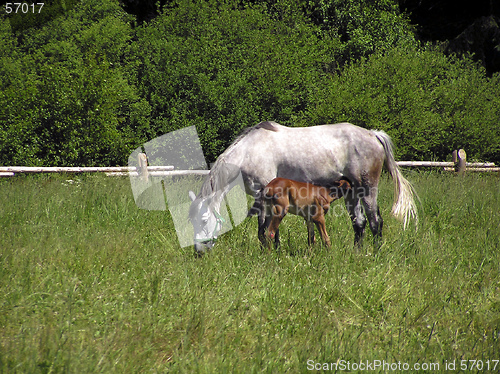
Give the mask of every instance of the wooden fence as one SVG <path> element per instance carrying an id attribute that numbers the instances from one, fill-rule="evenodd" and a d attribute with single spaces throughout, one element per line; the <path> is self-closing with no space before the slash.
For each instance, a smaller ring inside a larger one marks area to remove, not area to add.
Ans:
<path id="1" fill-rule="evenodd" d="M 205 175 L 210 171 L 206 170 L 174 170 L 174 166 L 148 166 L 146 155 L 141 153 L 138 158 L 138 167 L 37 167 L 15 166 L 0 166 L 0 176 L 13 176 L 17 174 L 28 173 L 86 173 L 103 172 L 110 176 L 127 176 L 131 173 L 136 176 L 141 175 L 145 180 L 150 176 L 159 176 L 198 175 Z M 489 162 L 476 162 L 470 163 L 466 161 L 466 152 L 462 149 L 452 153 L 453 162 L 415 161 L 400 161 L 396 163 L 401 167 L 432 168 L 439 168 L 445 171 L 453 171 L 461 174 L 467 171 L 478 172 L 500 172 L 500 168 L 493 163 Z"/>
<path id="2" fill-rule="evenodd" d="M 500 172 L 500 167 L 497 167 L 493 162 L 467 162 L 466 157 L 466 152 L 462 149 L 456 150 L 452 153 L 452 162 L 417 161 L 401 161 L 397 162 L 398 166 L 405 167 L 426 167 L 439 168 L 444 171 L 450 171 L 462 174 L 469 171 L 474 172 Z"/>
<path id="3" fill-rule="evenodd" d="M 129 176 L 130 174 L 138 176 L 140 172 L 143 176 L 165 176 L 188 175 L 198 174 L 203 175 L 208 174 L 209 170 L 174 170 L 174 166 L 147 166 L 147 168 L 142 170 L 135 167 L 35 167 L 14 166 L 10 167 L 0 167 L 0 176 L 15 176 L 16 174 L 33 173 L 94 173 L 99 172 L 104 173 L 109 176 Z"/>

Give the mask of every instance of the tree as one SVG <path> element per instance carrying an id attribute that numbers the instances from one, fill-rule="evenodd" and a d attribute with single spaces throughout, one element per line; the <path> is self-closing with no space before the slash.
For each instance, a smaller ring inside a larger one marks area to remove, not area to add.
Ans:
<path id="1" fill-rule="evenodd" d="M 137 84 L 143 97 L 147 97 L 152 109 L 151 136 L 195 124 L 201 136 L 201 141 L 209 162 L 213 161 L 242 129 L 267 119 L 290 123 L 293 116 L 307 107 L 309 96 L 324 79 L 325 73 L 323 67 L 333 59 L 336 45 L 320 43 L 316 33 L 317 27 L 308 23 L 298 13 L 293 19 L 275 20 L 267 14 L 264 7 L 257 5 L 240 8 L 231 3 L 184 0 L 167 9 L 151 23 L 138 29 L 133 60 L 140 61 L 135 68 L 138 78 Z"/>
<path id="2" fill-rule="evenodd" d="M 322 91 L 316 100 L 318 105 L 311 108 L 299 121 L 304 124 L 316 124 L 347 121 L 369 128 L 375 128 L 387 131 L 395 142 L 397 155 L 400 159 L 415 160 L 446 160 L 454 149 L 465 148 L 471 158 L 498 162 L 500 158 L 499 148 L 500 130 L 497 124 L 500 108 L 498 74 L 493 80 L 487 79 L 485 70 L 472 60 L 446 56 L 433 47 L 422 50 L 393 49 L 385 53 L 378 53 L 347 66 L 341 75 L 332 77 L 328 90 Z"/>
<path id="3" fill-rule="evenodd" d="M 14 47 L 3 61 L 8 68 L 6 77 L 2 80 L 0 102 L 2 108 L 0 129 L 2 157 L 1 162 L 7 164 L 18 163 L 40 165 L 101 165 L 124 164 L 129 152 L 144 140 L 142 128 L 148 127 L 149 105 L 137 95 L 134 87 L 130 86 L 122 65 L 133 35 L 130 24 L 131 19 L 114 0 L 84 2 L 38 29 L 34 28 L 20 34 L 15 34 L 6 27 L 2 28 L 3 48 Z M 18 45 L 15 39 L 22 40 Z"/>

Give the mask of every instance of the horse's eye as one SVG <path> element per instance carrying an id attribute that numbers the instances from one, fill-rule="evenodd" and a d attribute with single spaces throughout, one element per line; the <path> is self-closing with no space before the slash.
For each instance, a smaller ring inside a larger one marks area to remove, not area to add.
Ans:
<path id="1" fill-rule="evenodd" d="M 202 222 L 206 223 L 207 221 L 208 223 L 209 216 L 210 216 L 208 212 L 204 213 L 203 213 L 201 218 Z"/>

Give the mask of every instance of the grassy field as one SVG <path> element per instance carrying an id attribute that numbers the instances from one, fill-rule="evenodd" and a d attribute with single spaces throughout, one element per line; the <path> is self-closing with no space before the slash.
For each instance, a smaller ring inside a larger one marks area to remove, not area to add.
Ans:
<path id="1" fill-rule="evenodd" d="M 406 172 L 421 198 L 419 229 L 403 231 L 400 223 L 391 217 L 392 181 L 384 177 L 379 200 L 385 222 L 383 246 L 374 256 L 370 232 L 360 254 L 352 251 L 353 234 L 345 208 L 331 209 L 341 214 L 329 215 L 327 225 L 332 241 L 331 251 L 318 245 L 312 256 L 306 256 L 307 234 L 302 220 L 288 215 L 281 230 L 282 244 L 281 253 L 264 253 L 259 249 L 255 216 L 221 237 L 210 255 L 195 260 L 192 248 L 180 248 L 168 212 L 139 210 L 134 203 L 128 179 L 93 176 L 21 177 L 0 179 L 0 373 L 220 373 L 229 372 L 246 373 L 315 372 L 319 369 L 350 368 L 352 373 L 366 365 L 370 372 L 398 372 L 419 367 L 422 372 L 450 372 L 454 363 L 457 372 L 464 368 L 490 372 L 500 367 L 500 182 L 498 176 Z"/>

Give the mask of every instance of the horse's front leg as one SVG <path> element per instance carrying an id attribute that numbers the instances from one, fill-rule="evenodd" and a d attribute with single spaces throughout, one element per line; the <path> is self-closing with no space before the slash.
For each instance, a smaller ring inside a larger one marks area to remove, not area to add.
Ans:
<path id="1" fill-rule="evenodd" d="M 258 237 L 263 247 L 267 247 L 268 246 L 268 242 L 266 236 L 266 232 L 269 226 L 271 221 L 271 217 L 267 215 L 265 211 L 261 211 L 258 215 Z"/>
<path id="2" fill-rule="evenodd" d="M 263 189 L 259 189 L 255 188 L 253 196 L 255 200 L 253 205 L 249 211 L 246 217 L 250 217 L 255 214 L 257 215 L 258 229 L 258 238 L 262 246 L 263 247 L 267 247 L 266 231 L 269 226 L 271 218 L 268 210 L 269 206 L 265 203 L 267 202 L 263 199 Z"/>

